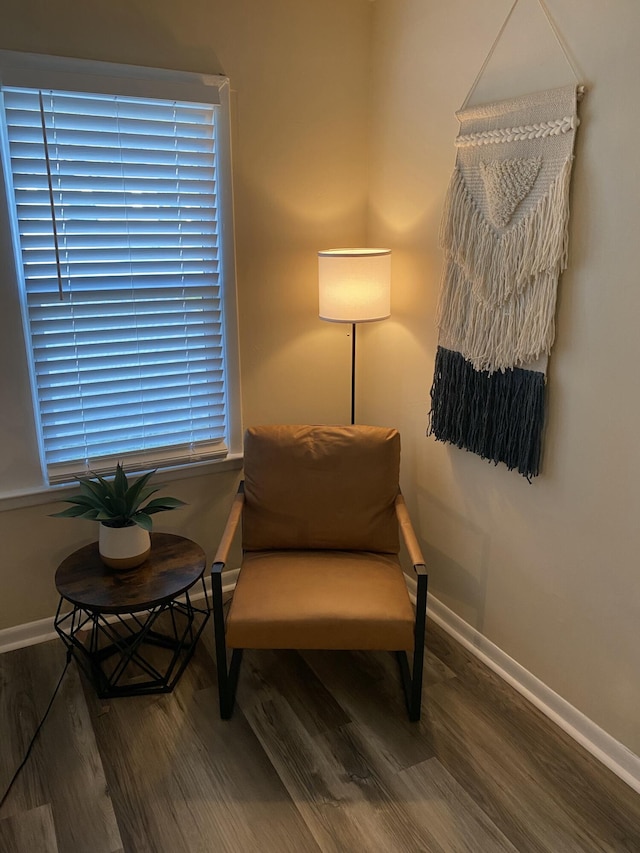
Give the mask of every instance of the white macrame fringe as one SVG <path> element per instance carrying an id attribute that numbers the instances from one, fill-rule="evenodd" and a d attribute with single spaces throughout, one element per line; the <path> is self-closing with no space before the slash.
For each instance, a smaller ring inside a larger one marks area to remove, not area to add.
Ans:
<path id="1" fill-rule="evenodd" d="M 520 294 L 543 273 L 554 273 L 556 278 L 567 266 L 568 256 L 569 185 L 572 161 L 569 157 L 545 194 L 530 212 L 515 225 L 498 231 L 491 227 L 477 206 L 466 185 L 461 170 L 456 166 L 447 194 L 440 232 L 440 243 L 448 259 L 463 270 L 465 279 L 470 282 L 476 299 L 486 305 L 494 308 L 504 306 L 507 301 Z M 450 286 L 445 278 L 443 285 L 445 290 Z"/>
<path id="2" fill-rule="evenodd" d="M 477 370 L 494 372 L 529 364 L 542 355 L 549 355 L 555 336 L 555 317 L 557 286 L 557 271 L 543 272 L 531 278 L 525 290 L 496 309 L 477 299 L 462 269 L 454 261 L 449 261 L 446 273 L 447 287 L 442 289 L 438 308 L 441 345 L 459 351 Z"/>

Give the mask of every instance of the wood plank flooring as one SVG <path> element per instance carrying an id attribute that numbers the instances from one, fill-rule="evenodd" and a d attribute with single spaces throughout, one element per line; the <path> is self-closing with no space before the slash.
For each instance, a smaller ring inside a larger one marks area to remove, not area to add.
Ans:
<path id="1" fill-rule="evenodd" d="M 30 759 L 0 812 L 0 853 L 249 853 L 382 852 L 467 853 L 616 853 L 640 851 L 640 797 L 593 759 L 518 694 L 430 622 L 428 628 L 423 717 L 417 725 L 407 721 L 395 660 L 386 653 L 312 652 L 247 652 L 243 661 L 236 710 L 230 722 L 219 721 L 211 625 L 207 630 L 173 694 L 100 701 L 72 663 Z M 45 708 L 64 666 L 64 648 L 56 641 L 0 655 L 0 794 L 5 789 Z"/>

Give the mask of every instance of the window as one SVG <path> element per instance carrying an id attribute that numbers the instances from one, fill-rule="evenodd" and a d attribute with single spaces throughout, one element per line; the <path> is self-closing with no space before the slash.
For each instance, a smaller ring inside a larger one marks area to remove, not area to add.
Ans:
<path id="1" fill-rule="evenodd" d="M 238 432 L 235 299 L 228 135 L 228 81 L 221 78 L 4 54 L 2 81 L 3 154 L 38 437 L 43 471 L 48 482 L 64 482 L 76 473 L 109 468 L 119 459 L 133 467 L 181 464 L 226 455 Z"/>

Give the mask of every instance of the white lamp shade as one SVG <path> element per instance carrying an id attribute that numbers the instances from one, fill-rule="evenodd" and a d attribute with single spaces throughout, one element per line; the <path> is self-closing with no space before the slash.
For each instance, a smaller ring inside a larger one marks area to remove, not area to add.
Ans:
<path id="1" fill-rule="evenodd" d="M 359 323 L 385 319 L 390 316 L 390 259 L 391 251 L 387 249 L 332 249 L 318 252 L 319 268 L 319 315 L 321 319 L 336 322 Z"/>

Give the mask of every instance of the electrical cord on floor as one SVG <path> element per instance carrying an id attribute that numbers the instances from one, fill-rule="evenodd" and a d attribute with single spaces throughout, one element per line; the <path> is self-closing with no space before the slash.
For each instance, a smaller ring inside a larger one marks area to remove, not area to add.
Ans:
<path id="1" fill-rule="evenodd" d="M 59 690 L 72 658 L 71 650 L 67 650 L 66 662 L 64 668 L 52 695 L 47 708 L 31 739 L 25 755 L 22 761 L 15 772 L 9 784 L 0 801 L 0 808 L 2 807 L 20 773 L 27 761 L 40 731 L 48 715 Z"/>

